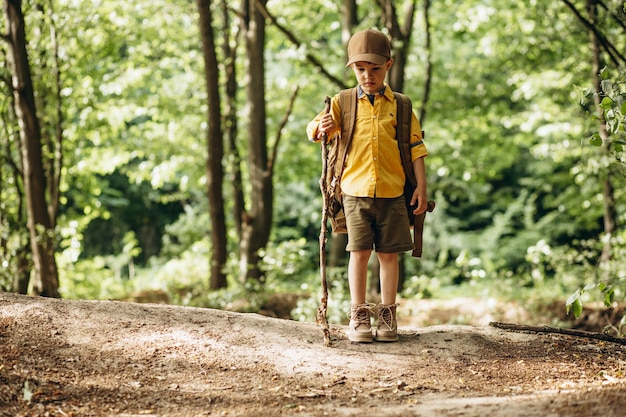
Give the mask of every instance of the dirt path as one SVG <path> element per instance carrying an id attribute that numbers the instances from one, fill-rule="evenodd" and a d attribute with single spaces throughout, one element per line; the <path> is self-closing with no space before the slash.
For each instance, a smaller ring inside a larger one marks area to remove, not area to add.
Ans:
<path id="1" fill-rule="evenodd" d="M 332 325 L 333 347 L 324 348 L 321 330 L 312 324 L 216 310 L 103 301 L 70 301 L 36 298 L 0 293 L 0 416 L 8 416 L 322 416 L 513 416 L 538 417 L 570 415 L 623 416 L 626 408 L 626 348 L 620 345 L 559 335 L 511 333 L 486 326 L 436 326 L 424 328 L 402 327 L 399 343 L 351 344 L 344 336 L 345 327 Z"/>

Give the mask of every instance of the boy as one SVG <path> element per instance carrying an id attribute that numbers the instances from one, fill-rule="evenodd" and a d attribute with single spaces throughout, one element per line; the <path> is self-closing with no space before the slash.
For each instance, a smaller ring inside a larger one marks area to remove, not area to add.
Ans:
<path id="1" fill-rule="evenodd" d="M 351 300 L 350 322 L 348 336 L 352 342 L 397 341 L 396 296 L 399 276 L 398 253 L 413 249 L 404 195 L 405 176 L 396 139 L 396 101 L 393 93 L 384 80 L 393 63 L 390 44 L 387 36 L 378 30 L 369 29 L 354 33 L 348 44 L 348 61 L 346 66 L 353 70 L 358 84 L 357 112 L 351 145 L 341 179 L 341 187 L 348 234 L 348 244 L 346 248 L 350 253 L 348 271 Z M 416 116 L 411 114 L 411 154 L 417 185 L 411 203 L 419 202 L 414 214 L 425 212 L 427 208 L 427 195 L 424 157 L 428 154 L 421 136 L 421 127 Z M 332 99 L 330 112 L 326 114 L 321 113 L 307 125 L 307 136 L 314 141 L 320 141 L 325 133 L 332 140 L 341 140 L 341 114 L 338 94 Z M 373 247 L 380 263 L 381 304 L 377 306 L 366 302 L 366 290 L 368 263 Z M 370 319 L 371 314 L 377 316 L 377 327 L 373 338 Z"/>

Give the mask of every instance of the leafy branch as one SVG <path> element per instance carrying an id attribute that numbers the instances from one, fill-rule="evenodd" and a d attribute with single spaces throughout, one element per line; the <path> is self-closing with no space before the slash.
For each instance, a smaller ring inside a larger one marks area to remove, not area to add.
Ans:
<path id="1" fill-rule="evenodd" d="M 605 281 L 588 284 L 582 288 L 577 289 L 566 301 L 566 308 L 567 314 L 572 313 L 577 318 L 581 317 L 583 310 L 583 295 L 588 292 L 595 290 L 599 290 L 602 296 L 603 305 L 607 308 L 612 308 L 617 287 L 626 284 L 626 277 L 621 277 L 613 281 Z M 609 325 L 620 337 L 624 337 L 626 334 L 626 315 L 624 315 L 619 324 L 619 328 Z"/>
<path id="2" fill-rule="evenodd" d="M 569 0 L 562 0 L 565 4 L 574 14 L 577 18 L 587 29 L 591 31 L 597 36 L 600 43 L 616 67 L 620 67 L 620 60 L 622 65 L 626 63 L 626 57 L 621 53 L 619 48 L 614 45 L 598 28 L 594 23 L 583 16 Z"/>
<path id="3" fill-rule="evenodd" d="M 622 162 L 620 155 L 626 144 L 626 71 L 620 72 L 616 78 L 612 79 L 606 67 L 600 73 L 602 78 L 601 85 L 601 95 L 600 106 L 602 110 L 608 133 L 615 138 L 608 142 L 612 147 L 613 152 L 618 160 Z M 601 146 L 603 142 L 600 134 L 596 131 L 589 139 L 590 144 L 596 146 Z"/>
<path id="4" fill-rule="evenodd" d="M 270 13 L 264 5 L 257 1 L 256 5 L 258 9 L 265 18 L 269 19 L 271 23 L 283 33 L 289 41 L 293 43 L 298 49 L 303 43 L 287 28 L 279 23 L 275 17 Z M 343 81 L 329 73 L 324 67 L 321 61 L 307 51 L 306 53 L 306 59 L 312 64 L 327 78 L 341 89 L 346 89 L 348 87 Z"/>

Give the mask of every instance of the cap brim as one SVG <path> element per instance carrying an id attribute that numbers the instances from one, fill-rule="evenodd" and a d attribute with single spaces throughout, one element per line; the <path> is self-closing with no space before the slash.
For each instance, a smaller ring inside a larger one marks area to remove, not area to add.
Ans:
<path id="1" fill-rule="evenodd" d="M 385 64 L 388 60 L 388 58 L 377 54 L 367 53 L 357 54 L 351 57 L 346 65 L 346 67 L 356 62 L 369 62 L 377 65 L 381 65 Z"/>

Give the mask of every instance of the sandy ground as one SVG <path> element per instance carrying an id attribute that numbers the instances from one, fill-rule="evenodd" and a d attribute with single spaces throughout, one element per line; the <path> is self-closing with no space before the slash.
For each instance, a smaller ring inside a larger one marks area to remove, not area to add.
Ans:
<path id="1" fill-rule="evenodd" d="M 564 335 L 509 332 L 485 325 L 435 325 L 424 328 L 401 326 L 399 343 L 351 344 L 345 336 L 346 327 L 331 325 L 333 346 L 324 348 L 321 330 L 313 324 L 217 310 L 109 301 L 72 301 L 36 298 L 0 292 L 0 416 L 382 416 L 526 416 L 624 416 L 626 408 L 626 346 Z"/>

